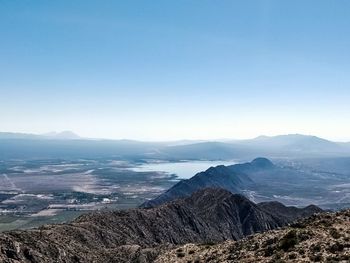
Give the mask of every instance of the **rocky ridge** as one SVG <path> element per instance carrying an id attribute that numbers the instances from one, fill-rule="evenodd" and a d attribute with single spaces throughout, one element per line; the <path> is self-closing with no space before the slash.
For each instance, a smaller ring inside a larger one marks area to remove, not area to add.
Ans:
<path id="1" fill-rule="evenodd" d="M 188 244 L 177 247 L 159 256 L 155 262 L 160 263 L 169 263 L 173 262 L 182 263 L 199 263 L 203 262 L 222 263 L 240 262 L 245 263 L 261 262 L 265 263 L 302 262 L 350 262 L 350 210 L 346 210 L 341 212 L 331 213 L 320 213 L 294 223 L 287 227 L 249 236 L 239 241 L 228 241 L 217 244 L 208 243 L 204 244 Z"/>
<path id="2" fill-rule="evenodd" d="M 195 192 L 192 196 L 149 209 L 134 209 L 119 211 L 101 211 L 81 216 L 69 224 L 48 225 L 35 229 L 23 231 L 13 231 L 0 234 L 0 261 L 8 263 L 19 262 L 153 262 L 158 255 L 174 246 L 189 243 L 203 243 L 222 242 L 226 240 L 238 240 L 253 234 L 278 228 L 284 226 L 298 218 L 310 215 L 320 210 L 313 207 L 305 209 L 285 208 L 275 215 L 269 212 L 266 204 L 261 207 L 242 196 L 233 194 L 226 190 L 215 188 L 210 188 Z M 295 210 L 293 217 L 280 215 L 291 209 Z"/>

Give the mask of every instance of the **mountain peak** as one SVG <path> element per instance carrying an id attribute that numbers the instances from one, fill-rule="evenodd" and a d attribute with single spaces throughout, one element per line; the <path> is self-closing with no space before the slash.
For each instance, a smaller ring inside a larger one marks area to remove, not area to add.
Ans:
<path id="1" fill-rule="evenodd" d="M 268 159 L 263 157 L 259 157 L 255 159 L 250 163 L 254 166 L 258 168 L 273 168 L 274 166 L 274 164 Z"/>
<path id="2" fill-rule="evenodd" d="M 61 139 L 68 140 L 81 139 L 81 137 L 73 132 L 68 130 L 60 132 L 52 132 L 46 133 L 41 136 L 43 136 L 50 139 Z"/>
<path id="3" fill-rule="evenodd" d="M 198 173 L 189 179 L 183 180 L 179 182 L 165 192 L 160 195 L 154 199 L 147 201 L 140 206 L 145 207 L 154 207 L 167 202 L 180 198 L 188 197 L 193 193 L 204 188 L 210 188 L 212 187 L 225 189 L 232 193 L 242 193 L 242 189 L 247 189 L 255 183 L 245 174 L 234 172 L 230 167 L 220 165 L 215 167 L 211 167 L 205 171 Z"/>

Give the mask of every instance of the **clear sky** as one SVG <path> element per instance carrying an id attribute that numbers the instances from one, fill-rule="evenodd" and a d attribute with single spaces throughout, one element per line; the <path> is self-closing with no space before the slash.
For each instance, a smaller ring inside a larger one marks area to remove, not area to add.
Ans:
<path id="1" fill-rule="evenodd" d="M 350 1 L 346 0 L 264 0 L 222 0 L 218 1 L 194 0 L 111 1 L 67 0 L 54 1 L 0 0 L 0 131 L 8 131 L 42 133 L 50 131 L 71 130 L 83 136 L 148 140 L 238 138 L 248 138 L 263 134 L 268 135 L 295 133 L 311 134 L 337 140 L 350 140 Z"/>

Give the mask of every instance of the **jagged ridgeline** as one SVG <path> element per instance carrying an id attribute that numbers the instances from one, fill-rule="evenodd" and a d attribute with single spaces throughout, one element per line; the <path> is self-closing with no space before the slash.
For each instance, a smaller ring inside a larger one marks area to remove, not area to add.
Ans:
<path id="1" fill-rule="evenodd" d="M 11 231 L 0 235 L 0 256 L 1 262 L 153 262 L 159 254 L 175 245 L 190 243 L 205 243 L 220 242 L 228 239 L 238 240 L 248 235 L 281 227 L 299 218 L 310 215 L 321 210 L 313 206 L 302 209 L 285 207 L 281 204 L 271 203 L 271 208 L 267 202 L 262 205 L 256 204 L 244 197 L 219 188 L 207 188 L 194 193 L 189 197 L 181 199 L 150 209 L 144 209 L 140 208 L 120 211 L 101 211 L 81 216 L 69 224 L 53 225 L 48 225 L 35 229 L 23 231 Z M 279 208 L 278 214 L 274 209 Z"/>

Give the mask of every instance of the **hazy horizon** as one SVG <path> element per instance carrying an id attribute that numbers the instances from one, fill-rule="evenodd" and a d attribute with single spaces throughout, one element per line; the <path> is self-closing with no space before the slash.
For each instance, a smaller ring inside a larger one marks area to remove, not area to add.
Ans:
<path id="1" fill-rule="evenodd" d="M 88 137 L 82 136 L 74 131 L 68 130 L 63 130 L 61 131 L 50 131 L 42 133 L 21 132 L 13 131 L 0 131 L 0 133 L 26 134 L 30 135 L 47 136 L 52 136 L 63 133 L 72 133 L 71 135 L 77 136 L 81 139 L 104 140 L 129 140 L 133 141 L 154 142 L 170 142 L 189 141 L 210 142 L 219 141 L 223 142 L 228 141 L 250 140 L 259 138 L 260 137 L 271 137 L 296 135 L 305 136 L 314 136 L 323 139 L 335 142 L 343 142 L 348 143 L 350 141 L 346 140 L 336 140 L 319 136 L 312 134 L 289 133 L 283 134 L 276 134 L 270 135 L 262 134 L 252 137 L 248 137 L 236 138 L 232 137 L 222 138 L 209 138 L 205 139 L 205 138 L 201 139 L 197 138 L 178 138 L 167 140 L 142 140 L 135 138 L 122 138 L 114 137 L 110 138 L 106 137 Z"/>
<path id="2" fill-rule="evenodd" d="M 214 140 L 220 138 L 248 139 L 263 135 L 272 135 L 296 133 L 313 135 L 335 141 L 350 141 L 350 91 L 350 54 L 348 50 L 350 43 L 350 2 L 342 0 L 332 2 L 324 0 L 318 1 L 195 1 L 61 1 L 49 2 L 40 0 L 35 2 L 21 1 L 1 1 L 0 6 L 0 70 L 0 130 L 30 133 L 43 133 L 53 130 L 71 130 L 84 137 L 119 139 L 123 138 L 147 141 L 164 141 L 184 139 Z"/>

